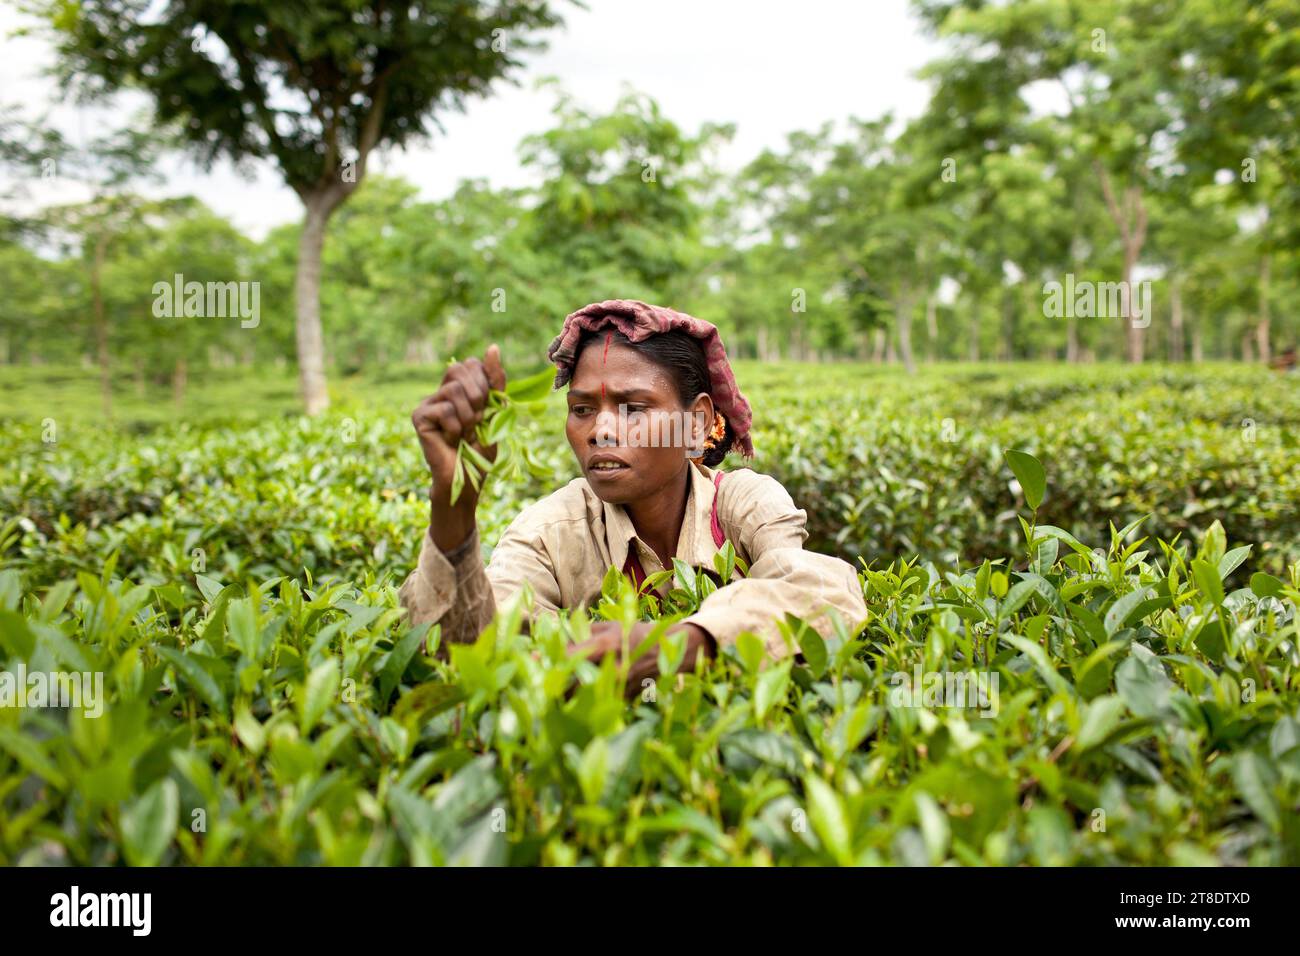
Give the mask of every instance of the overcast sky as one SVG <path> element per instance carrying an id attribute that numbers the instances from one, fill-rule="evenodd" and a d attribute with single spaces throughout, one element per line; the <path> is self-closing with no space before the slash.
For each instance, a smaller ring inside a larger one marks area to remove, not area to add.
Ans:
<path id="1" fill-rule="evenodd" d="M 915 72 L 940 51 L 922 33 L 905 0 L 653 0 L 588 0 L 588 10 L 566 7 L 566 26 L 549 34 L 549 50 L 529 57 L 518 86 L 499 84 L 491 97 L 470 103 L 466 113 L 444 116 L 445 133 L 425 144 L 383 154 L 371 169 L 404 176 L 417 184 L 428 199 L 449 195 L 461 178 L 484 176 L 496 187 L 529 183 L 515 151 L 521 137 L 552 126 L 553 93 L 532 88 L 539 77 L 552 76 L 585 107 L 601 110 L 611 107 L 626 84 L 657 99 L 667 116 L 692 133 L 706 121 L 736 123 L 736 137 L 721 157 L 727 168 L 737 168 L 765 147 L 781 147 L 787 133 L 853 115 L 872 118 L 888 111 L 907 119 L 923 110 L 927 92 Z M 182 161 L 167 164 L 167 185 L 151 192 L 195 195 L 258 238 L 270 227 L 301 217 L 297 198 L 268 166 L 251 177 L 225 166 L 208 173 Z M 48 44 L 35 38 L 7 38 L 23 21 L 7 0 L 0 0 L 0 35 L 6 36 L 0 67 L 0 103 L 21 105 L 29 117 L 49 111 L 55 123 L 73 138 L 94 136 L 98 124 L 122 118 L 125 108 L 107 116 L 55 105 L 58 87 L 41 73 L 53 60 Z M 69 201 L 83 197 L 66 184 L 32 194 L 38 202 Z"/>

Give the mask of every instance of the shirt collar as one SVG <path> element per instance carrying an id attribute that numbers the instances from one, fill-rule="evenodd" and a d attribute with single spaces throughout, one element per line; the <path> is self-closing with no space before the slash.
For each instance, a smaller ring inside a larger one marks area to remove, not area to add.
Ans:
<path id="1" fill-rule="evenodd" d="M 717 550 L 712 540 L 711 515 L 716 488 L 713 483 L 714 470 L 697 462 L 691 462 L 690 469 L 691 478 L 682 526 L 674 554 L 689 565 L 711 567 L 712 559 Z M 626 563 L 629 552 L 639 541 L 633 524 L 624 506 L 602 501 L 607 540 L 612 564 L 621 570 Z M 640 542 L 647 552 L 650 547 Z"/>

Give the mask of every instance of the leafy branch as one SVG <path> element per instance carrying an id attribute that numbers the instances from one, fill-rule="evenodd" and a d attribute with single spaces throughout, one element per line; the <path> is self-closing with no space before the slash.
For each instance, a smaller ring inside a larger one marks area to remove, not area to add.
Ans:
<path id="1" fill-rule="evenodd" d="M 467 481 L 478 492 L 488 474 L 495 473 L 511 480 L 520 477 L 525 469 L 534 477 L 547 477 L 552 472 L 532 457 L 531 451 L 519 435 L 521 420 L 543 409 L 554 380 L 554 371 L 548 368 L 534 375 L 507 383 L 505 390 L 491 389 L 483 418 L 476 428 L 474 438 L 483 449 L 498 445 L 496 460 L 491 460 L 470 441 L 462 438 L 458 446 L 449 499 L 453 505 L 460 496 Z"/>

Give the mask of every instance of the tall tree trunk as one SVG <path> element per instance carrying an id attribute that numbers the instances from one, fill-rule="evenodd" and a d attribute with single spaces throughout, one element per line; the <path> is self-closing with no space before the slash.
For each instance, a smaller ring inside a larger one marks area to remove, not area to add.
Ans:
<path id="1" fill-rule="evenodd" d="M 179 406 L 183 403 L 188 381 L 188 365 L 186 357 L 182 356 L 177 358 L 173 368 L 172 377 L 172 396 L 174 404 Z"/>
<path id="2" fill-rule="evenodd" d="M 320 178 L 315 185 L 299 192 L 305 208 L 303 228 L 300 239 L 295 283 L 296 337 L 300 390 L 307 414 L 314 415 L 326 409 L 329 402 L 324 369 L 325 355 L 320 318 L 320 276 L 321 256 L 327 223 L 334 210 L 350 196 L 364 180 L 369 157 L 378 144 L 384 120 L 389 90 L 387 75 L 376 79 L 369 110 L 360 125 L 354 162 L 343 162 L 334 139 L 329 142 Z"/>
<path id="3" fill-rule="evenodd" d="M 980 326 L 980 304 L 978 300 L 970 302 L 970 316 L 968 328 L 968 361 L 975 363 L 980 362 L 980 344 L 979 340 Z"/>
<path id="4" fill-rule="evenodd" d="M 1242 361 L 1249 364 L 1255 360 L 1254 353 L 1254 343 L 1252 330 L 1247 329 L 1242 332 L 1241 343 L 1241 353 Z"/>
<path id="5" fill-rule="evenodd" d="M 1175 275 L 1172 279 L 1170 285 L 1170 319 L 1169 356 L 1170 361 L 1181 363 L 1184 359 L 1184 324 L 1182 294 L 1182 276 Z"/>
<path id="6" fill-rule="evenodd" d="M 1124 254 L 1123 283 L 1129 294 L 1123 295 L 1123 315 L 1122 319 L 1126 333 L 1127 358 L 1130 363 L 1140 363 L 1144 361 L 1145 329 L 1135 325 L 1133 321 L 1133 283 L 1132 279 L 1140 248 L 1133 244 L 1126 242 Z M 1150 308 L 1150 302 L 1145 307 Z"/>
<path id="7" fill-rule="evenodd" d="M 1067 316 L 1067 324 L 1066 359 L 1068 363 L 1079 363 L 1082 359 L 1077 318 L 1074 308 L 1066 308 Z M 1079 237 L 1075 236 L 1072 240 L 1071 245 L 1073 274 L 1077 277 L 1083 275 L 1084 270 L 1083 251 Z"/>
<path id="8" fill-rule="evenodd" d="M 329 403 L 324 367 L 324 349 L 320 315 L 320 267 L 325 231 L 332 208 L 327 198 L 316 196 L 306 200 L 306 213 L 299 245 L 295 290 L 297 355 L 299 368 L 300 392 L 307 415 L 315 415 L 325 410 Z"/>
<path id="9" fill-rule="evenodd" d="M 1132 185 L 1125 189 L 1122 210 L 1115 194 L 1109 172 L 1099 160 L 1094 160 L 1094 168 L 1098 176 L 1107 209 L 1119 233 L 1123 250 L 1123 271 L 1122 280 L 1130 293 L 1124 297 L 1122 321 L 1128 362 L 1141 363 L 1144 357 L 1144 329 L 1134 326 L 1132 319 L 1132 276 L 1144 245 L 1147 228 L 1147 215 L 1140 188 Z"/>
<path id="10" fill-rule="evenodd" d="M 1271 258 L 1266 252 L 1261 259 L 1259 278 L 1259 314 L 1256 330 L 1256 345 L 1260 361 L 1266 365 L 1271 361 L 1270 324 L 1270 305 L 1269 307 Z"/>
<path id="11" fill-rule="evenodd" d="M 873 331 L 873 343 L 872 362 L 879 365 L 884 360 L 886 332 L 882 327 L 876 327 Z"/>
<path id="12" fill-rule="evenodd" d="M 927 298 L 926 309 L 927 344 L 927 362 L 932 365 L 936 359 L 936 347 L 938 338 L 936 293 L 932 292 Z"/>
<path id="13" fill-rule="evenodd" d="M 1204 362 L 1204 357 L 1203 344 L 1199 320 L 1194 317 L 1189 324 L 1191 332 L 1191 358 L 1192 362 L 1198 364 Z"/>
<path id="14" fill-rule="evenodd" d="M 914 295 L 909 289 L 901 292 L 896 302 L 896 325 L 899 351 L 901 359 L 906 370 L 910 374 L 915 374 L 916 370 L 911 338 L 912 314 L 915 300 Z"/>
<path id="15" fill-rule="evenodd" d="M 1011 361 L 1015 358 L 1014 343 L 1016 331 L 1015 314 L 1015 302 L 1013 293 L 1008 289 L 1004 288 L 1001 294 L 1002 331 L 1000 347 L 1000 357 L 1002 361 Z"/>
<path id="16" fill-rule="evenodd" d="M 92 295 L 102 408 L 105 419 L 112 418 L 112 385 L 107 317 L 101 288 L 102 274 L 108 240 L 108 234 L 102 231 L 97 237 L 94 250 L 91 277 Z"/>

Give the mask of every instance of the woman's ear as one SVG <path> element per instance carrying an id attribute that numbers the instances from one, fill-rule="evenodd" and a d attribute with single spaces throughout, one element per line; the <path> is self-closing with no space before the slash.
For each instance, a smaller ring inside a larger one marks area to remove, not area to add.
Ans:
<path id="1" fill-rule="evenodd" d="M 698 458 L 704 454 L 709 436 L 714 424 L 716 413 L 711 397 L 708 393 L 701 392 L 692 403 L 688 412 L 687 453 L 689 457 Z"/>

